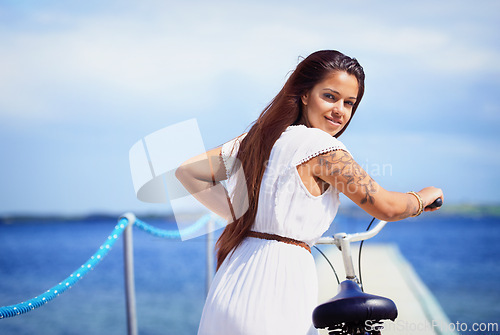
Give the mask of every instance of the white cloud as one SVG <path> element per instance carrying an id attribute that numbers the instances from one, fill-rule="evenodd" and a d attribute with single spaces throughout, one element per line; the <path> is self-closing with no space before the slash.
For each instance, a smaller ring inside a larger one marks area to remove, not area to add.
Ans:
<path id="1" fill-rule="evenodd" d="M 57 114 L 45 113 L 50 109 L 51 100 L 55 98 L 49 91 L 60 89 L 77 91 L 82 88 L 107 91 L 111 95 L 115 94 L 125 99 L 135 98 L 182 101 L 190 101 L 194 92 L 187 92 L 185 87 L 196 87 L 196 98 L 210 101 L 214 77 L 233 71 L 264 80 L 283 58 L 273 52 L 277 45 L 293 45 L 291 36 L 276 43 L 277 39 L 284 34 L 283 27 L 279 25 L 252 26 L 249 21 L 247 27 L 241 32 L 231 31 L 230 26 L 236 24 L 230 13 L 224 13 L 224 24 L 214 21 L 208 22 L 196 22 L 199 14 L 190 9 L 189 14 L 172 23 L 168 14 L 157 18 L 151 25 L 139 18 L 123 17 L 112 18 L 108 16 L 85 18 L 75 17 L 71 27 L 66 30 L 3 32 L 1 37 L 4 42 L 5 51 L 0 55 L 0 63 L 9 65 L 0 78 L 2 113 L 20 114 L 44 117 Z M 59 19 L 53 15 L 44 13 L 37 15 L 37 21 L 69 21 L 66 17 Z M 279 72 L 282 77 L 286 72 L 283 67 Z M 205 8 L 198 8 L 199 13 Z"/>
<path id="2" fill-rule="evenodd" d="M 493 94 L 499 70 L 498 26 L 500 9 L 494 2 L 466 3 L 425 1 L 413 2 L 390 1 L 383 4 L 370 0 L 297 2 L 291 1 L 254 1 L 245 3 L 188 1 L 118 1 L 115 8 L 98 8 L 101 4 L 93 2 L 94 9 L 78 10 L 56 10 L 40 3 L 37 7 L 23 7 L 27 15 L 10 26 L 0 23 L 0 122 L 6 150 L 11 154 L 13 177 L 6 181 L 6 189 L 17 187 L 16 182 L 24 183 L 18 168 L 32 165 L 32 154 L 59 159 L 57 174 L 48 167 L 40 173 L 40 180 L 74 180 L 73 176 L 65 176 L 67 165 L 80 167 L 85 173 L 79 180 L 83 200 L 75 203 L 54 189 L 48 198 L 41 187 L 29 187 L 33 199 L 42 199 L 38 206 L 56 210 L 102 206 L 123 208 L 124 199 L 117 200 L 116 186 L 102 191 L 98 200 L 86 181 L 104 168 L 93 162 L 105 162 L 112 180 L 123 187 L 123 194 L 130 188 L 128 170 L 121 162 L 122 176 L 116 176 L 117 164 L 131 144 L 146 134 L 181 119 L 170 117 L 188 109 L 200 111 L 185 117 L 206 118 L 200 124 L 200 129 L 220 129 L 211 142 L 220 143 L 254 120 L 248 115 L 241 115 L 241 105 L 265 104 L 281 86 L 288 72 L 297 64 L 298 58 L 318 49 L 335 48 L 358 58 L 369 74 L 370 86 L 362 112 L 379 113 L 365 122 L 367 128 L 391 123 L 391 130 L 383 133 L 346 133 L 347 144 L 361 163 L 392 163 L 394 173 L 403 177 L 388 181 L 399 187 L 426 185 L 431 174 L 455 188 L 458 197 L 465 187 L 469 197 L 498 200 L 496 184 L 485 191 L 478 182 L 468 178 L 465 185 L 455 179 L 471 172 L 467 166 L 458 164 L 467 152 L 471 161 L 481 162 L 480 178 L 491 178 L 500 164 L 496 150 L 499 143 L 483 140 L 481 130 L 475 129 L 467 139 L 448 126 L 448 134 L 423 134 L 397 133 L 401 130 L 399 105 L 415 109 L 432 107 L 435 92 L 426 92 L 428 82 L 440 75 L 440 85 L 464 83 L 457 94 L 465 94 L 470 77 L 491 90 L 486 102 L 483 98 L 482 114 L 469 115 L 475 124 L 498 124 L 498 98 Z M 17 206 L 21 209 L 32 206 L 20 195 L 2 207 Z M 86 126 L 75 121 L 73 106 L 88 118 Z M 407 92 L 410 85 L 420 87 L 417 93 L 410 92 L 397 99 L 401 90 Z M 5 120 L 20 124 L 19 131 L 7 127 Z M 430 171 L 437 162 L 442 162 L 446 168 Z M 23 129 L 24 123 L 34 125 L 37 131 Z M 463 110 L 443 110 L 439 113 L 463 113 Z M 56 142 L 68 146 L 58 150 L 54 146 Z M 415 94 L 428 94 L 408 101 Z M 43 128 L 45 119 L 53 123 Z M 118 127 L 115 120 L 126 120 Z M 463 98 L 473 104 L 474 97 Z M 241 94 L 240 86 L 250 91 Z M 81 165 L 83 153 L 86 165 Z M 455 98 L 451 93 L 445 99 Z"/>
<path id="3" fill-rule="evenodd" d="M 142 5 L 114 15 L 110 11 L 103 14 L 83 15 L 42 10 L 32 13 L 32 23 L 57 29 L 31 29 L 4 31 L 0 35 L 4 49 L 0 55 L 0 62 L 9 66 L 1 72 L 0 85 L 1 114 L 41 117 L 62 116 L 56 107 L 57 92 L 88 90 L 91 96 L 103 91 L 111 99 L 156 101 L 158 103 L 195 104 L 189 87 L 197 87 L 196 96 L 206 104 L 214 104 L 214 79 L 232 72 L 272 87 L 277 83 L 282 83 L 286 73 L 296 65 L 297 58 L 319 48 L 337 48 L 355 56 L 360 53 L 371 67 L 370 72 L 377 75 L 391 63 L 408 68 L 417 76 L 420 70 L 467 74 L 475 71 L 500 70 L 498 49 L 474 43 L 440 26 L 419 26 L 414 22 L 403 23 L 387 20 L 385 15 L 379 17 L 363 7 L 337 15 L 310 5 L 283 7 L 281 3 L 226 5 L 198 2 L 195 6 L 190 3 L 165 4 L 160 2 L 147 2 L 151 7 Z M 377 64 L 381 57 L 386 60 Z"/>

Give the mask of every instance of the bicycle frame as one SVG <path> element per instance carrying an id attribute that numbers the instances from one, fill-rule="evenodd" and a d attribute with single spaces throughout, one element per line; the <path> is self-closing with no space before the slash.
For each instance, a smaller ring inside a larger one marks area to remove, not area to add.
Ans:
<path id="1" fill-rule="evenodd" d="M 365 232 L 352 234 L 342 233 L 338 233 L 331 237 L 324 237 L 319 239 L 317 244 L 334 244 L 341 250 L 346 276 L 346 280 L 340 283 L 337 295 L 328 301 L 316 307 L 313 312 L 313 323 L 316 328 L 321 329 L 327 329 L 329 334 L 341 335 L 352 334 L 362 334 L 379 335 L 383 325 L 382 320 L 395 320 L 397 316 L 397 308 L 393 301 L 384 297 L 364 293 L 361 289 L 359 280 L 356 275 L 353 264 L 351 249 L 351 242 L 361 241 L 369 239 L 378 234 L 387 222 L 385 221 L 379 221 L 373 228 Z M 367 329 L 367 322 L 370 321 L 370 329 Z"/>
<path id="2" fill-rule="evenodd" d="M 333 237 L 323 237 L 318 240 L 316 244 L 333 244 L 337 246 L 341 252 L 345 270 L 346 275 L 346 279 L 351 280 L 359 284 L 359 281 L 355 273 L 352 257 L 351 248 L 351 242 L 366 240 L 371 238 L 378 234 L 387 223 L 387 221 L 380 220 L 374 227 L 369 230 L 365 232 L 349 234 L 343 232 L 335 234 Z"/>

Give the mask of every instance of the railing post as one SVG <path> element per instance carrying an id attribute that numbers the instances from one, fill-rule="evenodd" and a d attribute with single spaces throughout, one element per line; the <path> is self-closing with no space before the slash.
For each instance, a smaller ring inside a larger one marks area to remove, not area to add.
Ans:
<path id="1" fill-rule="evenodd" d="M 124 231 L 124 264 L 125 286 L 126 306 L 128 335 L 137 335 L 138 333 L 136 310 L 135 288 L 134 273 L 133 248 L 133 227 L 135 220 L 135 215 L 131 213 L 127 213 L 122 216 L 122 218 L 126 218 L 128 222 L 127 226 Z"/>
<path id="2" fill-rule="evenodd" d="M 213 219 L 214 218 L 210 217 L 207 223 L 207 228 L 208 232 L 206 235 L 206 272 L 206 294 L 207 296 L 213 279 L 214 268 L 213 259 L 213 247 L 212 243 L 213 239 Z"/>

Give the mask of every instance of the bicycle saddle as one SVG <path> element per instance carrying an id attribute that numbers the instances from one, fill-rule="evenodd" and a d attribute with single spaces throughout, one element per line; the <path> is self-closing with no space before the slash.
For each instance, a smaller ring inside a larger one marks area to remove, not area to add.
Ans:
<path id="1" fill-rule="evenodd" d="M 390 299 L 379 296 L 364 293 L 356 283 L 350 280 L 345 280 L 340 285 L 339 293 L 327 302 L 317 306 L 313 312 L 313 323 L 316 328 L 321 329 L 344 323 L 359 322 L 363 323 L 367 320 L 382 320 L 389 319 L 394 321 L 398 313 L 395 303 Z"/>

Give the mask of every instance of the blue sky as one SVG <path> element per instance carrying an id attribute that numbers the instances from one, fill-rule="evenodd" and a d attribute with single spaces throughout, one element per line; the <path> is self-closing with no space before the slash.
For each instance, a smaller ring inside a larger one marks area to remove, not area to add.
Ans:
<path id="1" fill-rule="evenodd" d="M 0 214 L 39 213 L 83 214 L 88 212 L 163 211 L 169 206 L 142 203 L 135 198 L 128 162 L 128 152 L 134 143 L 154 131 L 187 119 L 196 118 L 207 149 L 219 145 L 243 132 L 279 90 L 299 58 L 320 49 L 337 49 L 360 60 L 367 75 L 365 96 L 349 129 L 341 138 L 358 161 L 385 188 L 397 191 L 418 190 L 427 185 L 442 186 L 448 203 L 500 203 L 499 181 L 500 71 L 500 3 L 496 1 L 384 1 L 247 1 L 145 1 L 87 1 L 83 2 L 49 1 L 0 1 L 0 186 Z"/>

